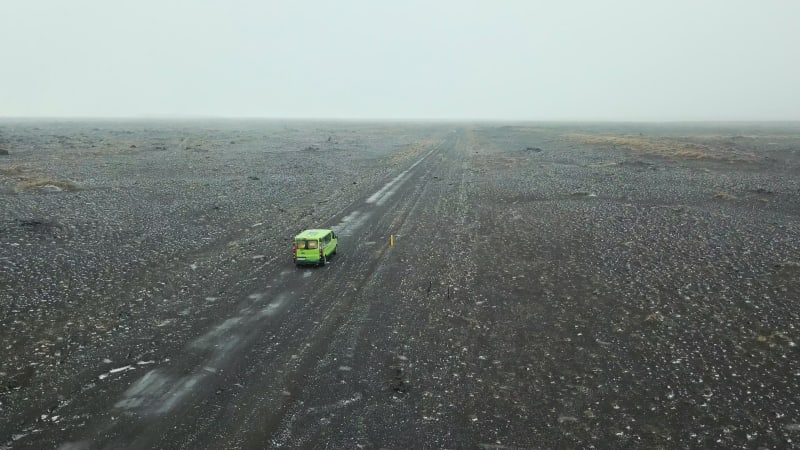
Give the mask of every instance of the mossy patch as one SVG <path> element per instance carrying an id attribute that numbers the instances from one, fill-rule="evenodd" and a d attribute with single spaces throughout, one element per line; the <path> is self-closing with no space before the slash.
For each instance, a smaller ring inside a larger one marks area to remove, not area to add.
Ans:
<path id="1" fill-rule="evenodd" d="M 31 178 L 29 179 L 23 179 L 17 183 L 17 190 L 22 191 L 28 191 L 37 189 L 41 189 L 57 191 L 66 191 L 68 192 L 75 191 L 79 188 L 75 184 L 69 181 L 64 181 L 45 178 Z"/>

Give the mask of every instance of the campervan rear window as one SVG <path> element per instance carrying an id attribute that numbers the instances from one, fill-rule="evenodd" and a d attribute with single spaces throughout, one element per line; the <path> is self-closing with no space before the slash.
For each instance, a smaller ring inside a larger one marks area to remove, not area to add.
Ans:
<path id="1" fill-rule="evenodd" d="M 296 240 L 297 249 L 303 250 L 304 249 L 317 249 L 318 247 L 318 243 L 317 241 L 309 240 L 298 240 L 297 242 Z"/>
<path id="2" fill-rule="evenodd" d="M 306 249 L 312 249 L 316 248 L 316 242 L 314 241 L 298 240 L 297 239 L 296 244 L 297 249 L 301 250 Z"/>

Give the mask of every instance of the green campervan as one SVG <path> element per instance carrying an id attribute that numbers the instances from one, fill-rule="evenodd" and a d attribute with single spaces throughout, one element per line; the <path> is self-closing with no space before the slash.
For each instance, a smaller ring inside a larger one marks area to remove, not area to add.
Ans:
<path id="1" fill-rule="evenodd" d="M 310 229 L 302 232 L 295 237 L 292 251 L 294 263 L 299 266 L 302 265 L 324 265 L 331 255 L 337 254 L 338 240 L 335 232 L 329 229 Z"/>

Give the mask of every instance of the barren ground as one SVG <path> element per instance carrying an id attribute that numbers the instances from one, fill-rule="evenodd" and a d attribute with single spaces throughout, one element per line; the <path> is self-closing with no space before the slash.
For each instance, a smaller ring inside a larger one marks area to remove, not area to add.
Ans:
<path id="1" fill-rule="evenodd" d="M 0 449 L 11 448 L 626 448 L 788 448 L 800 443 L 800 155 L 800 126 L 793 124 L 705 124 L 701 125 L 384 123 L 244 121 L 135 122 L 4 121 L 0 126 L 0 186 Z M 339 255 L 322 268 L 294 268 L 290 256 L 291 236 L 309 227 L 332 227 L 341 234 Z"/>

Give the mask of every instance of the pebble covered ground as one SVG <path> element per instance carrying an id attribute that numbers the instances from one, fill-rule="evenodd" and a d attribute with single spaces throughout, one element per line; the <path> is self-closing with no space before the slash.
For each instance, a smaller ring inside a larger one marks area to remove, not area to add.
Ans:
<path id="1" fill-rule="evenodd" d="M 316 365 L 291 421 L 284 421 L 271 443 L 399 448 L 421 442 L 432 448 L 672 447 L 787 448 L 800 443 L 800 333 L 800 129 L 792 125 L 438 124 L 373 124 L 286 122 L 58 122 L 0 121 L 0 199 L 0 448 L 10 448 L 49 424 L 91 419 L 59 416 L 60 409 L 93 384 L 172 358 L 182 345 L 213 327 L 229 308 L 219 300 L 232 285 L 258 276 L 258 269 L 283 263 L 292 233 L 331 219 L 356 199 L 371 195 L 456 128 L 459 137 L 453 146 L 432 155 L 400 201 L 409 201 L 397 230 L 397 243 L 355 295 L 350 319 L 331 332 L 328 352 Z M 333 392 L 342 394 L 337 414 L 316 405 Z"/>
<path id="2" fill-rule="evenodd" d="M 619 129 L 609 125 L 579 130 L 594 140 L 576 139 L 573 127 L 484 127 L 468 130 L 457 168 L 435 179 L 444 191 L 438 203 L 424 210 L 404 234 L 430 237 L 423 242 L 404 241 L 387 271 L 381 288 L 403 290 L 404 303 L 383 306 L 389 317 L 373 321 L 397 330 L 384 342 L 372 343 L 375 354 L 388 347 L 403 359 L 392 364 L 402 369 L 402 392 L 416 399 L 394 409 L 399 417 L 423 417 L 391 429 L 397 433 L 418 427 L 439 440 L 432 447 L 460 447 L 480 443 L 487 448 L 787 448 L 800 443 L 800 143 L 798 129 L 742 130 L 644 126 Z M 659 144 L 648 148 L 596 145 L 621 134 Z M 710 154 L 683 158 L 659 152 L 664 148 L 680 147 L 682 142 L 692 142 Z M 442 426 L 455 431 L 449 436 L 438 431 Z"/>
<path id="3" fill-rule="evenodd" d="M 252 269 L 288 261 L 291 236 L 303 229 L 323 222 L 415 155 L 428 138 L 442 133 L 439 127 L 407 125 L 404 129 L 382 124 L 240 121 L 95 122 L 51 121 L 0 121 L 0 147 L 8 151 L 0 160 L 0 418 L 0 443 L 38 429 L 36 423 L 87 387 L 87 381 L 119 367 L 145 365 L 167 357 L 182 340 L 199 333 L 214 320 L 220 293 L 237 281 L 242 266 Z M 188 314 L 197 307 L 197 298 L 202 298 L 207 315 Z"/>

